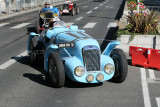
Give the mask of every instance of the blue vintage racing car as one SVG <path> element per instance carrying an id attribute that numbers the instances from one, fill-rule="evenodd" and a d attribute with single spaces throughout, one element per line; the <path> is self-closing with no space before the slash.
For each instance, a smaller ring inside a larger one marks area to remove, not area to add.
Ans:
<path id="1" fill-rule="evenodd" d="M 99 83 L 107 80 L 111 80 L 115 82 L 120 83 L 124 81 L 126 79 L 128 70 L 128 65 L 125 54 L 124 53 L 121 49 L 116 49 L 115 47 L 116 45 L 120 45 L 120 41 L 112 41 L 107 45 L 106 49 L 102 52 L 101 51 L 98 41 L 93 38 L 87 34 L 86 34 L 84 30 L 80 30 L 79 31 L 78 26 L 72 26 L 74 25 L 69 26 L 65 25 L 65 23 L 61 21 L 59 21 L 54 23 L 53 27 L 43 30 L 40 35 L 33 32 L 32 31 L 29 35 L 28 42 L 28 53 L 30 57 L 30 60 L 32 64 L 39 63 L 37 62 L 40 56 L 43 56 L 44 60 L 44 68 L 45 72 L 49 75 L 52 81 L 54 86 L 59 87 L 63 87 L 65 83 L 65 75 L 66 75 L 72 80 L 77 82 L 86 83 Z"/>

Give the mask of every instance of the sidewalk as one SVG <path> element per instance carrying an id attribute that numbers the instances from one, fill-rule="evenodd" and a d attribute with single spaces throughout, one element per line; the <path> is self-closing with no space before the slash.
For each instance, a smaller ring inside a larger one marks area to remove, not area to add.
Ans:
<path id="1" fill-rule="evenodd" d="M 120 41 L 121 41 L 121 45 L 118 45 L 117 48 L 121 48 L 126 54 L 129 59 L 129 46 L 136 46 L 148 48 L 153 48 L 154 46 L 152 45 L 156 44 L 155 50 L 156 49 L 160 49 L 160 36 L 158 35 L 139 35 L 135 36 L 133 40 L 130 43 L 129 40 L 131 35 L 121 35 L 121 37 L 117 39 Z M 128 9 L 127 4 L 127 3 L 126 1 L 125 7 L 124 9 L 122 18 L 120 20 L 119 24 L 119 28 L 124 29 L 126 24 L 127 24 L 126 14 L 127 16 L 129 11 L 130 12 Z M 149 1 L 153 3 L 158 1 L 154 0 L 145 0 L 145 2 L 149 2 Z M 148 5 L 146 6 L 150 6 L 152 5 Z M 156 4 L 159 5 L 160 5 L 160 4 Z M 147 11 L 149 11 L 148 9 Z"/>
<path id="2" fill-rule="evenodd" d="M 2 15 L 0 12 L 0 20 L 12 17 L 19 15 L 25 14 L 28 13 L 35 11 L 37 11 L 41 9 L 43 7 L 38 7 L 34 8 L 28 9 L 18 12 L 15 12 L 11 14 Z M 65 2 L 58 2 L 53 5 L 51 6 L 56 6 L 61 5 Z M 74 2 L 78 0 L 73 0 L 73 2 Z"/>

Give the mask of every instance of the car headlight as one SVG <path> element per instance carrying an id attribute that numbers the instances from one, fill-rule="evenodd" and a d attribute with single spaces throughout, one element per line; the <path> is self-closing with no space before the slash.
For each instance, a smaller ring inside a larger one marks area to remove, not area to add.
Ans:
<path id="1" fill-rule="evenodd" d="M 114 66 L 112 64 L 108 64 L 106 65 L 105 66 L 104 71 L 108 74 L 110 75 L 111 74 L 114 72 Z"/>
<path id="2" fill-rule="evenodd" d="M 45 14 L 41 13 L 40 16 L 43 20 L 45 18 Z"/>
<path id="3" fill-rule="evenodd" d="M 75 70 L 75 75 L 79 77 L 83 76 L 85 72 L 84 68 L 80 66 L 78 67 L 76 67 Z"/>
<path id="4" fill-rule="evenodd" d="M 59 14 L 55 13 L 53 14 L 54 18 L 58 17 L 58 15 Z"/>
<path id="5" fill-rule="evenodd" d="M 91 74 L 89 74 L 86 79 L 87 79 L 88 82 L 92 82 L 94 80 L 94 76 Z"/>
<path id="6" fill-rule="evenodd" d="M 97 79 L 98 81 L 102 81 L 104 79 L 104 75 L 102 74 L 98 74 Z"/>

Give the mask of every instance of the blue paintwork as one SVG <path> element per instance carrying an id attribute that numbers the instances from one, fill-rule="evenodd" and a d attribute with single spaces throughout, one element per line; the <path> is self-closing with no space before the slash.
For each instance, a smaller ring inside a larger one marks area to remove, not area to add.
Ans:
<path id="1" fill-rule="evenodd" d="M 59 14 L 60 16 L 59 9 L 55 7 L 49 8 L 51 7 L 45 7 L 47 8 L 43 8 L 42 11 L 45 11 L 50 10 L 54 13 L 57 13 L 59 17 Z"/>
<path id="2" fill-rule="evenodd" d="M 111 52 L 111 49 L 112 51 L 115 47 L 116 46 L 122 44 L 118 41 L 111 41 L 105 49 L 103 53 L 104 55 L 108 55 L 109 56 Z"/>
<path id="3" fill-rule="evenodd" d="M 28 40 L 27 51 L 29 55 L 29 46 L 31 38 L 35 37 L 33 36 L 38 36 L 39 38 L 39 40 L 41 40 L 40 37 L 40 35 L 33 32 L 32 31 L 29 35 Z"/>
<path id="4" fill-rule="evenodd" d="M 59 49 L 59 53 L 61 57 L 61 59 L 65 62 L 64 65 L 65 71 L 68 77 L 73 80 L 78 82 L 87 83 L 88 83 L 86 80 L 87 75 L 91 73 L 85 72 L 85 74 L 81 77 L 77 77 L 74 73 L 74 71 L 77 66 L 81 66 L 84 67 L 83 59 L 82 54 L 82 50 L 85 46 L 86 48 L 86 49 L 90 47 L 90 48 L 94 48 L 98 49 L 101 55 L 100 57 L 101 61 L 101 71 L 99 71 L 96 73 L 92 73 L 93 77 L 94 75 L 94 80 L 90 83 L 99 83 L 99 81 L 96 80 L 97 75 L 100 73 L 104 75 L 104 80 L 102 81 L 101 82 L 111 79 L 113 77 L 114 73 L 110 75 L 104 72 L 104 68 L 106 64 L 110 63 L 110 64 L 114 65 L 114 63 L 111 57 L 109 56 L 111 52 L 115 47 L 115 46 L 120 44 L 120 42 L 116 41 L 114 41 L 110 42 L 102 54 L 101 53 L 100 47 L 98 42 L 90 36 L 87 34 L 86 34 L 84 30 L 80 30 L 79 31 L 78 26 L 71 26 L 69 30 L 66 26 L 62 26 L 60 27 L 56 27 L 47 31 L 45 34 L 41 34 L 41 37 L 39 34 L 31 33 L 30 34 L 28 40 L 28 45 L 30 39 L 35 36 L 39 36 L 39 41 L 43 42 L 45 46 L 44 63 L 44 68 L 45 72 L 48 72 L 48 58 L 51 53 L 58 49 Z M 60 43 L 67 43 L 70 42 L 74 42 L 75 46 L 73 47 L 63 48 L 59 48 L 58 45 Z M 46 44 L 44 39 L 45 37 L 46 35 L 50 40 L 50 42 Z"/>

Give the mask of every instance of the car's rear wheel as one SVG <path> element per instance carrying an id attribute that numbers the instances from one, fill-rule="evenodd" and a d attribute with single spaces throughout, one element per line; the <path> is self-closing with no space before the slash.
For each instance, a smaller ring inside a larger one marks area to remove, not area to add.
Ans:
<path id="1" fill-rule="evenodd" d="M 115 73 L 112 79 L 110 80 L 117 83 L 121 83 L 121 82 L 125 81 L 126 78 L 128 73 L 128 65 L 125 53 L 124 54 L 123 50 L 119 49 L 113 49 L 110 56 L 111 56 L 114 62 L 115 66 Z"/>
<path id="2" fill-rule="evenodd" d="M 79 14 L 79 6 L 77 6 L 76 9 L 76 14 Z"/>
<path id="3" fill-rule="evenodd" d="M 54 52 L 56 53 L 51 53 L 49 56 L 48 64 L 48 68 L 49 74 L 51 78 L 52 82 L 54 86 L 55 87 L 59 88 L 64 86 L 65 82 L 65 75 L 64 66 L 62 61 L 58 53 Z"/>
<path id="4" fill-rule="evenodd" d="M 74 6 L 72 9 L 72 16 L 74 16 L 75 12 Z"/>
<path id="5" fill-rule="evenodd" d="M 38 41 L 36 37 L 32 38 L 31 38 L 29 46 L 29 49 L 30 53 L 29 51 L 30 63 L 33 64 L 37 64 L 38 60 L 38 56 L 36 52 L 37 50 L 37 41 Z"/>

